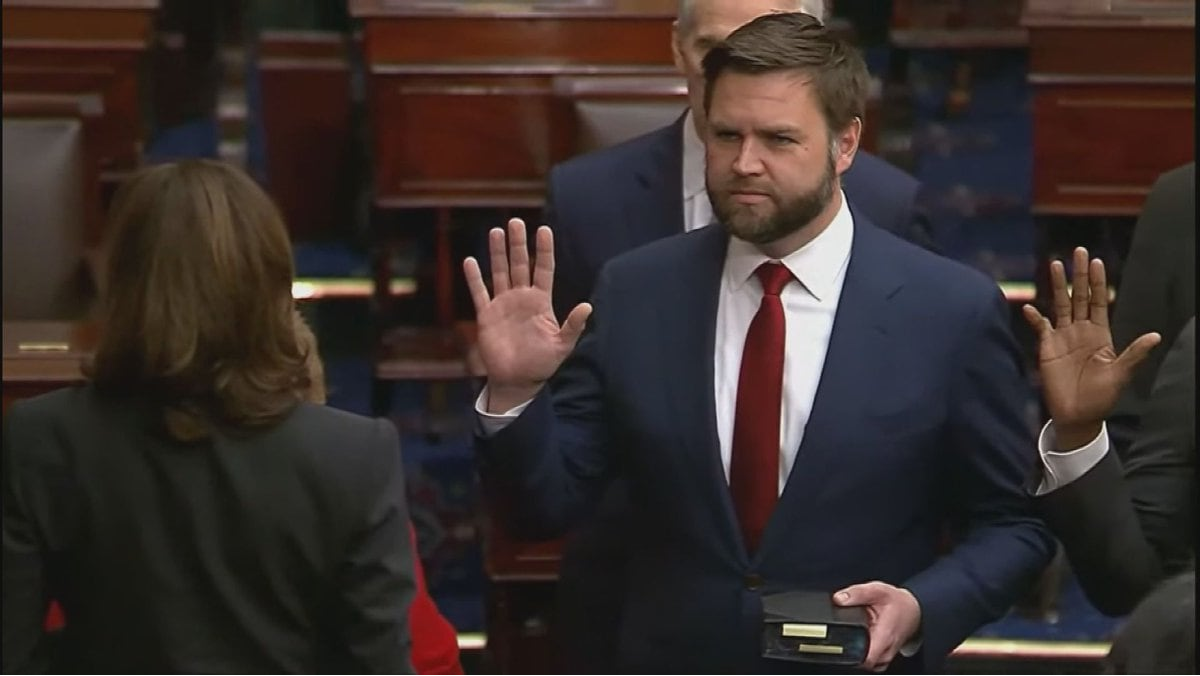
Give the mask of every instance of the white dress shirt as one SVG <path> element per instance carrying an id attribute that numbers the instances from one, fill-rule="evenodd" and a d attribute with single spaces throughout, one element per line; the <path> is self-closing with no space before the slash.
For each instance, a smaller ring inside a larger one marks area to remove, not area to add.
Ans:
<path id="1" fill-rule="evenodd" d="M 1063 487 L 1083 476 L 1101 461 L 1110 448 L 1106 425 L 1102 425 L 1101 433 L 1087 445 L 1074 450 L 1061 452 L 1053 450 L 1056 442 L 1055 430 L 1052 419 L 1046 423 L 1038 437 L 1038 450 L 1043 469 L 1041 481 L 1035 490 L 1035 496 L 1041 496 Z"/>
<path id="2" fill-rule="evenodd" d="M 828 228 L 805 246 L 781 260 L 797 280 L 788 284 L 780 294 L 785 316 L 785 347 L 778 488 L 782 492 L 798 451 L 812 408 L 820 378 L 849 259 L 853 237 L 852 217 L 843 195 L 842 204 Z M 754 273 L 759 265 L 771 259 L 746 242 L 730 237 L 719 293 L 714 358 L 714 389 L 721 462 L 728 482 L 731 456 L 734 417 L 742 353 L 749 326 L 761 302 L 763 290 Z M 524 410 L 528 402 L 502 414 L 486 413 L 487 391 L 486 386 L 475 403 L 483 434 L 491 435 L 501 430 Z"/>
<path id="3" fill-rule="evenodd" d="M 853 237 L 852 218 L 843 195 L 841 207 L 827 229 L 803 247 L 780 261 L 796 278 L 783 289 L 781 297 L 785 318 L 785 345 L 778 487 L 782 493 L 803 437 L 819 383 L 849 259 Z M 717 317 L 714 363 L 716 418 L 722 464 L 727 481 L 729 476 L 738 385 L 743 349 L 749 326 L 759 307 L 763 292 L 754 270 L 771 259 L 746 242 L 730 237 L 721 284 Z"/>
<path id="4" fill-rule="evenodd" d="M 714 220 L 714 213 L 707 193 L 705 172 L 706 168 L 706 152 L 704 143 L 696 131 L 692 112 L 689 110 L 683 122 L 682 157 L 682 199 L 685 231 L 689 232 L 710 225 Z"/>

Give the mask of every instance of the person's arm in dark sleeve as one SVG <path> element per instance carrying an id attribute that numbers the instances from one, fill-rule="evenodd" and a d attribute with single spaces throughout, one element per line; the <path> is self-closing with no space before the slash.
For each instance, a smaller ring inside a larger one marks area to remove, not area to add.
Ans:
<path id="1" fill-rule="evenodd" d="M 403 468 L 396 430 L 388 421 L 376 420 L 369 453 L 354 473 L 362 484 L 363 508 L 356 531 L 352 535 L 338 575 L 335 626 L 341 634 L 347 663 L 341 667 L 345 673 L 411 673 L 409 610 L 415 594 L 414 571 L 414 550 L 411 544 Z"/>

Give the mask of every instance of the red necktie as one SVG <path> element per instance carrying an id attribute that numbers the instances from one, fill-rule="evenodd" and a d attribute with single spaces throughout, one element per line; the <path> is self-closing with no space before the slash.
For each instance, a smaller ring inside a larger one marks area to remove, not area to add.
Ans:
<path id="1" fill-rule="evenodd" d="M 763 298 L 747 332 L 741 363 L 737 392 L 730 470 L 730 490 L 748 551 L 755 552 L 778 497 L 779 459 L 785 335 L 785 321 L 780 292 L 793 277 L 783 264 L 767 262 L 755 270 L 763 289 Z"/>

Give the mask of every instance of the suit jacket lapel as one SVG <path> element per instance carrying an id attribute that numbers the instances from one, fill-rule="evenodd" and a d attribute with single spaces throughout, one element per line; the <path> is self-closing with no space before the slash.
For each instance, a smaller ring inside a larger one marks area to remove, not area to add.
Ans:
<path id="1" fill-rule="evenodd" d="M 902 280 L 890 265 L 886 251 L 887 241 L 877 228 L 851 209 L 854 216 L 854 239 L 845 279 L 812 409 L 798 453 L 784 490 L 764 534 L 763 544 L 755 559 L 761 559 L 790 529 L 790 523 L 798 513 L 811 508 L 818 500 L 839 452 L 839 432 L 862 423 L 856 416 L 869 383 L 877 383 L 887 368 L 876 360 L 887 358 L 889 300 L 900 288 Z"/>
<path id="2" fill-rule="evenodd" d="M 745 562 L 745 551 L 720 457 L 720 447 L 716 424 L 714 378 L 714 354 L 718 301 L 728 239 L 724 228 L 711 226 L 689 234 L 685 238 L 689 245 L 679 258 L 687 262 L 674 267 L 678 271 L 664 305 L 658 341 L 672 409 L 672 422 L 680 436 L 680 450 L 687 455 L 682 463 L 703 500 L 709 522 L 718 524 L 721 542 L 732 544 L 724 550 L 732 556 L 735 564 Z"/>
<path id="3" fill-rule="evenodd" d="M 684 222 L 682 191 L 682 136 L 686 115 L 680 117 L 674 124 L 659 131 L 653 146 L 648 154 L 648 161 L 634 171 L 633 176 L 636 186 L 625 206 L 626 239 L 633 247 L 684 231 Z"/>

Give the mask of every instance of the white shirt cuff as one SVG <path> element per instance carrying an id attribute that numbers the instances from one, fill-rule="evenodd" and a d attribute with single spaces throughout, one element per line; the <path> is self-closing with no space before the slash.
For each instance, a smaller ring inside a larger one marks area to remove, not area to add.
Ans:
<path id="1" fill-rule="evenodd" d="M 487 406 L 489 391 L 485 384 L 475 403 L 475 409 L 482 436 L 491 437 L 498 433 L 510 424 L 528 407 L 532 400 L 527 401 L 501 414 L 494 414 L 487 412 Z"/>
<path id="2" fill-rule="evenodd" d="M 1109 450 L 1109 443 L 1106 424 L 1102 424 L 1101 431 L 1096 438 L 1084 446 L 1070 451 L 1060 452 L 1052 450 L 1057 442 L 1052 419 L 1043 427 L 1038 440 L 1038 450 L 1043 470 L 1042 479 L 1035 492 L 1035 496 L 1042 496 L 1069 484 L 1085 474 L 1098 464 Z"/>

